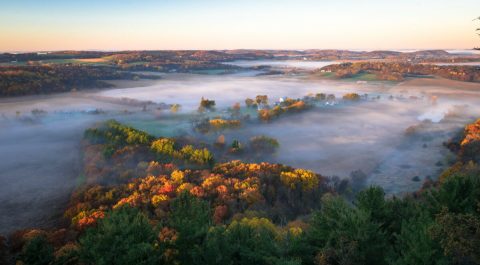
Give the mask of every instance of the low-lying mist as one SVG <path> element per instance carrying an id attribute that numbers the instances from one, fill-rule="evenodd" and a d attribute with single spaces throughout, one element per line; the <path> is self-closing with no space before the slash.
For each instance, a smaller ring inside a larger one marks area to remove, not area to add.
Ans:
<path id="1" fill-rule="evenodd" d="M 321 92 L 325 93 L 334 94 L 341 97 L 344 93 L 355 92 L 360 93 L 373 92 L 385 86 L 384 84 L 379 84 L 375 86 L 363 86 L 359 92 L 359 86 L 354 83 L 337 82 L 324 80 L 315 80 L 309 79 L 303 76 L 266 76 L 210 75 L 173 74 L 164 77 L 164 79 L 150 86 L 137 88 L 138 87 L 108 90 L 101 92 L 100 95 L 109 97 L 124 98 L 124 97 L 147 101 L 153 101 L 158 103 L 181 104 L 184 111 L 189 111 L 196 110 L 202 97 L 215 100 L 217 108 L 222 108 L 231 107 L 235 102 L 243 103 L 247 97 L 253 98 L 257 95 L 268 95 L 271 101 L 275 101 L 282 97 L 290 97 L 295 98 L 302 97 L 310 93 L 317 93 Z"/>
<path id="2" fill-rule="evenodd" d="M 81 95 L 64 95 L 47 97 L 31 97 L 19 99 L 17 104 L 11 100 L 0 102 L 0 202 L 0 234 L 7 233 L 21 228 L 32 227 L 48 227 L 53 226 L 63 212 L 73 190 L 78 185 L 82 183 L 82 164 L 81 141 L 85 129 L 91 126 L 98 121 L 117 117 L 125 106 L 110 104 L 83 98 Z M 98 114 L 95 108 L 108 109 L 106 113 Z"/>
<path id="3" fill-rule="evenodd" d="M 228 64 L 243 67 L 270 66 L 274 68 L 298 68 L 308 70 L 312 70 L 321 68 L 338 62 L 333 61 L 317 61 L 295 60 L 238 60 L 234 61 L 225 63 Z"/>
<path id="4" fill-rule="evenodd" d="M 348 177 L 352 171 L 361 170 L 367 177 L 367 183 L 381 185 L 389 194 L 399 194 L 418 189 L 427 178 L 435 178 L 448 162 L 449 151 L 442 145 L 467 123 L 480 116 L 480 107 L 478 103 L 480 92 L 479 85 L 433 79 L 412 80 L 399 84 L 383 82 L 359 83 L 318 80 L 301 76 L 198 75 L 190 74 L 167 74 L 162 80 L 152 81 L 148 86 L 133 87 L 131 82 L 126 88 L 100 91 L 69 93 L 58 95 L 0 100 L 0 216 L 0 234 L 38 224 L 49 226 L 63 210 L 73 189 L 82 181 L 80 144 L 84 130 L 96 122 L 114 118 L 147 131 L 157 136 L 174 136 L 178 134 L 189 134 L 212 141 L 221 133 L 202 137 L 191 130 L 189 114 L 196 110 L 201 97 L 215 100 L 217 109 L 221 111 L 237 102 L 243 103 L 246 98 L 265 94 L 273 102 L 284 96 L 298 98 L 311 93 L 335 94 L 339 98 L 346 93 L 369 94 L 368 98 L 356 103 L 345 103 L 334 106 L 322 106 L 298 114 L 286 115 L 269 123 L 248 123 L 239 129 L 222 132 L 228 142 L 245 139 L 259 134 L 277 138 L 281 146 L 275 155 L 264 160 L 310 169 L 327 176 Z M 151 101 L 157 103 L 178 104 L 182 106 L 179 114 L 169 114 L 169 110 L 160 110 L 159 105 L 148 105 L 145 109 L 140 101 Z"/>

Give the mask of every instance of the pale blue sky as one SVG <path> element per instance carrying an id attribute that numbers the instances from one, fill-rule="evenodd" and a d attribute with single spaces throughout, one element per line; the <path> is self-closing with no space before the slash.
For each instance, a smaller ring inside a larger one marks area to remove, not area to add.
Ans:
<path id="1" fill-rule="evenodd" d="M 218 0 L 171 0 L 167 1 L 139 0 L 85 0 L 81 1 L 29 0 L 0 1 L 0 51 L 83 49 L 120 50 L 125 49 L 230 49 L 238 48 L 287 49 L 331 48 L 336 49 L 414 49 L 441 48 L 462 49 L 480 45 L 480 39 L 475 34 L 475 28 L 480 25 L 471 20 L 480 15 L 478 0 L 405 0 L 397 1 L 363 0 L 338 0 L 334 1 L 312 0 L 255 0 L 222 1 Z"/>

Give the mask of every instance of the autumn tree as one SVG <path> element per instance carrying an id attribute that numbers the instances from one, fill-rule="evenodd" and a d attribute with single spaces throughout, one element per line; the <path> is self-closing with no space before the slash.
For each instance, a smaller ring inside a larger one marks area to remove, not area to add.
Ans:
<path id="1" fill-rule="evenodd" d="M 285 172 L 281 172 L 280 177 L 283 184 L 291 189 L 295 189 L 299 188 L 306 191 L 311 190 L 317 187 L 319 183 L 319 179 L 317 175 L 313 172 L 309 170 L 301 169 L 296 169 L 292 172 L 289 171 Z"/>
<path id="2" fill-rule="evenodd" d="M 436 220 L 438 225 L 434 227 L 433 234 L 433 239 L 442 246 L 444 254 L 453 259 L 456 264 L 480 264 L 480 213 L 474 214 L 457 214 L 449 212 L 445 209 L 437 216 Z"/>
<path id="3" fill-rule="evenodd" d="M 216 104 L 214 100 L 204 99 L 206 98 L 202 97 L 200 103 L 198 110 L 198 112 L 202 113 L 206 111 L 214 111 L 215 109 L 215 104 Z"/>
<path id="4" fill-rule="evenodd" d="M 343 99 L 345 100 L 352 101 L 356 101 L 360 100 L 360 95 L 359 95 L 356 93 L 348 93 L 344 95 L 343 94 Z"/>
<path id="5" fill-rule="evenodd" d="M 248 107 L 254 107 L 256 103 L 253 99 L 249 98 L 245 99 L 245 105 Z"/>
<path id="6" fill-rule="evenodd" d="M 268 96 L 266 95 L 257 95 L 255 99 L 255 102 L 257 106 L 267 106 L 268 104 Z"/>

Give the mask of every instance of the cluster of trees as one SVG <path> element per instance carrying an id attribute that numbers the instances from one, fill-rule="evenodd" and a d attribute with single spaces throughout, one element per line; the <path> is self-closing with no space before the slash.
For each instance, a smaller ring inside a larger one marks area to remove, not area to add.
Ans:
<path id="1" fill-rule="evenodd" d="M 238 128 L 241 126 L 241 122 L 238 120 L 234 120 L 216 119 L 210 119 L 209 121 L 209 125 L 215 130 L 222 130 L 230 128 Z"/>
<path id="2" fill-rule="evenodd" d="M 264 160 L 266 156 L 273 155 L 280 145 L 276 139 L 262 135 L 253 137 L 244 143 L 234 139 L 227 143 L 224 135 L 220 135 L 215 142 L 210 145 L 199 143 L 190 138 L 156 138 L 146 133 L 120 123 L 114 120 L 110 120 L 85 131 L 85 140 L 83 146 L 84 154 L 84 171 L 87 183 L 123 183 L 131 178 L 147 176 L 151 163 L 170 164 L 180 168 L 205 169 L 211 168 L 215 163 L 215 157 L 220 161 L 228 161 L 232 159 L 244 158 L 250 161 Z"/>
<path id="3" fill-rule="evenodd" d="M 124 182 L 134 177 L 146 177 L 150 162 L 160 162 L 164 164 L 171 164 L 179 167 L 208 168 L 214 165 L 214 159 L 213 154 L 204 146 L 200 144 L 197 148 L 193 143 L 181 139 L 165 138 L 157 138 L 147 133 L 122 124 L 114 120 L 110 120 L 95 127 L 85 130 L 85 141 L 83 147 L 85 153 L 84 160 L 84 169 L 87 180 L 87 183 L 113 183 Z"/>
<path id="4" fill-rule="evenodd" d="M 219 118 L 212 118 L 214 119 L 206 118 L 202 118 L 196 121 L 195 121 L 193 126 L 196 131 L 206 134 L 206 133 L 222 131 L 228 129 L 236 129 L 241 127 L 242 123 L 240 120 L 236 119 L 225 119 L 221 118 L 217 117 Z"/>
<path id="5" fill-rule="evenodd" d="M 127 79 L 132 80 L 140 77 L 154 79 L 159 77 L 147 75 L 137 74 L 121 71 L 111 67 L 103 66 L 95 66 L 73 65 L 69 66 L 57 65 L 49 66 L 0 66 L 0 97 L 29 95 L 36 94 L 45 94 L 63 92 L 75 90 L 97 88 L 110 87 L 112 86 L 101 80 L 112 80 Z"/>
<path id="6" fill-rule="evenodd" d="M 281 116 L 285 114 L 292 113 L 300 112 L 308 109 L 320 103 L 328 103 L 332 104 L 337 102 L 336 96 L 333 94 L 317 93 L 308 95 L 300 99 L 285 98 L 281 98 L 279 101 L 274 103 L 273 106 L 269 105 L 268 97 L 265 95 L 258 95 L 255 99 L 247 98 L 245 101 L 245 106 L 253 108 L 257 108 L 258 118 L 262 121 L 270 121 Z M 355 93 L 348 93 L 343 96 L 343 100 L 348 101 L 358 101 L 362 98 L 359 94 Z"/>
<path id="7" fill-rule="evenodd" d="M 213 166 L 214 162 L 214 158 L 212 153 L 206 148 L 197 149 L 190 145 L 180 146 L 174 139 L 166 138 L 162 138 L 152 142 L 151 146 L 151 150 L 157 155 L 157 160 L 164 162 L 176 162 L 177 164 L 182 162 L 193 163 L 202 166 Z"/>
<path id="8" fill-rule="evenodd" d="M 265 121 L 269 121 L 273 119 L 277 118 L 284 114 L 291 113 L 299 112 L 305 110 L 309 107 L 303 100 L 297 99 L 288 99 L 286 100 L 280 104 L 268 109 L 262 109 L 258 110 L 258 116 L 260 120 Z"/>
<path id="9" fill-rule="evenodd" d="M 265 161 L 266 157 L 270 156 L 275 154 L 280 145 L 278 141 L 274 138 L 262 135 L 251 137 L 248 141 L 242 142 L 237 139 L 233 139 L 230 143 L 227 143 L 223 134 L 218 136 L 214 144 L 216 155 L 220 161 L 227 161 L 233 159 L 242 159 L 245 161 Z"/>
<path id="10" fill-rule="evenodd" d="M 100 144 L 104 145 L 103 153 L 105 157 L 109 158 L 117 151 L 123 148 L 128 145 L 148 145 L 155 138 L 150 135 L 142 131 L 137 130 L 129 126 L 124 125 L 114 120 L 109 120 L 103 124 L 99 127 L 87 129 L 84 134 L 85 139 L 89 140 L 93 144 Z"/>
<path id="11" fill-rule="evenodd" d="M 245 105 L 248 107 L 254 107 L 259 109 L 263 108 L 268 107 L 269 104 L 268 97 L 267 95 L 257 95 L 255 99 L 247 98 L 245 101 Z"/>
<path id="12" fill-rule="evenodd" d="M 317 175 L 313 172 L 309 170 L 297 169 L 292 172 L 281 172 L 280 176 L 281 182 L 293 189 L 300 188 L 305 191 L 315 189 L 318 185 L 318 179 Z"/>
<path id="13" fill-rule="evenodd" d="M 356 63 L 346 63 L 326 66 L 320 70 L 335 72 L 336 77 L 341 78 L 346 78 L 353 77 L 358 74 L 365 73 L 370 73 L 375 74 L 378 79 L 383 80 L 400 81 L 409 76 L 410 75 L 433 75 L 455 80 L 471 82 L 480 82 L 480 72 L 477 66 L 472 66 L 448 65 L 441 66 L 430 64 L 419 64 L 400 62 L 360 62 Z"/>
<path id="14" fill-rule="evenodd" d="M 262 216 L 267 216 L 275 221 L 291 220 L 301 214 L 306 214 L 316 207 L 317 202 L 325 192 L 329 189 L 325 178 L 310 171 L 291 168 L 283 165 L 266 163 L 254 164 L 249 164 L 238 161 L 233 161 L 228 163 L 217 164 L 211 171 L 186 169 L 181 171 L 176 167 L 155 162 L 151 162 L 147 170 L 147 177 L 133 179 L 124 184 L 113 187 L 95 185 L 78 191 L 72 198 L 69 209 L 64 213 L 75 229 L 82 231 L 87 227 L 94 225 L 96 220 L 105 217 L 105 211 L 127 205 L 142 209 L 148 216 L 156 220 L 161 221 L 168 216 L 171 205 L 171 200 L 186 192 L 209 203 L 212 209 L 213 217 L 217 223 L 221 223 L 232 218 L 244 215 L 249 212 L 260 212 Z"/>
<path id="15" fill-rule="evenodd" d="M 334 102 L 336 100 L 336 96 L 333 94 L 317 93 L 313 98 L 314 101 L 327 101 Z"/>

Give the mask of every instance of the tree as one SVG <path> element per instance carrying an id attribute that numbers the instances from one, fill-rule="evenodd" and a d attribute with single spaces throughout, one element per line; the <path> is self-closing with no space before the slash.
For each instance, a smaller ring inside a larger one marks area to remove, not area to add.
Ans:
<path id="1" fill-rule="evenodd" d="M 315 100 L 320 101 L 322 101 L 326 99 L 326 94 L 324 93 L 317 93 L 315 96 Z"/>
<path id="2" fill-rule="evenodd" d="M 422 264 L 426 265 L 449 264 L 447 259 L 443 254 L 437 240 L 434 239 L 431 234 L 431 229 L 435 224 L 433 219 L 425 212 L 416 218 L 412 218 L 408 220 L 403 220 L 401 230 L 399 234 L 395 235 L 396 239 L 396 245 L 397 257 L 392 262 L 392 264 L 399 265 Z"/>
<path id="3" fill-rule="evenodd" d="M 201 247 L 203 244 L 209 228 L 212 223 L 211 210 L 207 202 L 201 200 L 195 197 L 188 192 L 184 192 L 171 202 L 171 208 L 172 212 L 168 223 L 171 228 L 175 229 L 178 234 L 178 237 L 174 243 L 174 248 L 178 251 L 180 264 L 198 264 L 199 260 L 198 258 L 201 254 Z"/>
<path id="4" fill-rule="evenodd" d="M 322 209 L 314 214 L 311 222 L 311 226 L 307 233 L 308 240 L 316 253 L 316 261 L 320 264 L 386 264 L 386 254 L 389 250 L 384 232 L 380 230 L 380 225 L 371 221 L 368 213 L 362 210 L 349 206 L 343 198 L 330 195 L 326 195 L 322 200 Z"/>
<path id="5" fill-rule="evenodd" d="M 374 186 L 369 188 L 358 193 L 357 196 L 356 204 L 359 209 L 369 213 L 372 219 L 377 222 L 382 223 L 384 222 L 386 203 L 384 196 L 385 196 L 385 192 L 382 188 L 377 186 Z"/>
<path id="6" fill-rule="evenodd" d="M 200 103 L 198 110 L 198 112 L 202 113 L 208 110 L 209 111 L 213 111 L 215 110 L 215 106 L 216 104 L 214 100 L 204 99 L 206 98 L 202 97 Z"/>
<path id="7" fill-rule="evenodd" d="M 181 108 L 181 105 L 177 104 L 172 104 L 170 107 L 170 111 L 173 113 L 177 113 Z"/>
<path id="8" fill-rule="evenodd" d="M 437 189 L 432 189 L 426 194 L 427 204 L 433 214 L 440 213 L 443 208 L 447 208 L 449 212 L 456 213 L 475 213 L 476 211 L 480 196 L 480 178 L 476 175 L 453 175 L 446 179 L 444 183 Z"/>
<path id="9" fill-rule="evenodd" d="M 254 107 L 256 103 L 253 99 L 249 98 L 248 97 L 245 101 L 245 105 L 248 107 Z"/>
<path id="10" fill-rule="evenodd" d="M 55 257 L 55 261 L 51 264 L 54 265 L 75 265 L 79 264 L 79 254 L 78 252 L 79 248 L 78 244 L 72 243 L 67 243 L 67 244 L 63 246 L 54 253 Z"/>
<path id="11" fill-rule="evenodd" d="M 257 95 L 255 99 L 255 103 L 259 106 L 267 106 L 268 104 L 268 96 L 266 95 Z"/>
<path id="12" fill-rule="evenodd" d="M 235 138 L 232 142 L 230 149 L 230 152 L 233 153 L 238 153 L 242 152 L 243 148 L 241 143 L 237 140 Z"/>
<path id="13" fill-rule="evenodd" d="M 213 154 L 206 148 L 202 148 L 204 149 L 195 149 L 191 155 L 190 160 L 192 162 L 196 163 L 200 165 L 205 165 L 212 166 L 214 165 L 214 161 Z"/>
<path id="14" fill-rule="evenodd" d="M 37 236 L 32 239 L 23 247 L 22 252 L 20 256 L 20 260 L 26 265 L 47 265 L 51 263 L 54 259 L 53 252 L 53 248 L 47 241 L 46 236 Z"/>
<path id="15" fill-rule="evenodd" d="M 319 182 L 319 178 L 313 171 L 302 169 L 296 169 L 292 172 L 281 172 L 280 176 L 280 180 L 281 180 L 283 184 L 291 189 L 295 189 L 300 188 L 305 191 L 312 190 L 318 186 Z"/>
<path id="16" fill-rule="evenodd" d="M 239 111 L 241 111 L 241 107 L 240 103 L 236 102 L 238 103 L 235 103 L 232 107 L 231 112 L 232 110 L 232 116 L 235 117 L 239 117 L 241 112 Z"/>
<path id="17" fill-rule="evenodd" d="M 171 139 L 166 138 L 162 138 L 152 142 L 151 146 L 151 150 L 155 152 L 157 154 L 161 156 L 165 156 L 169 157 L 172 156 L 175 150 L 174 145 L 175 147 L 175 141 Z"/>
<path id="18" fill-rule="evenodd" d="M 101 219 L 96 227 L 88 229 L 85 234 L 80 239 L 80 257 L 83 262 L 87 264 L 105 265 L 110 264 L 160 264 L 160 253 L 156 239 L 157 233 L 150 224 L 146 216 L 137 209 L 128 206 L 124 206 L 110 212 L 104 219 Z"/>
<path id="19" fill-rule="evenodd" d="M 343 96 L 344 101 L 345 100 L 353 101 L 357 101 L 360 100 L 360 95 L 359 95 L 356 93 L 348 93 Z"/>
<path id="20" fill-rule="evenodd" d="M 469 214 L 456 214 L 448 212 L 445 208 L 441 213 L 437 216 L 436 220 L 438 224 L 433 231 L 434 239 L 438 240 L 444 251 L 445 255 L 452 257 L 456 264 L 480 264 L 480 220 L 479 213 L 475 214 L 467 213 Z"/>
<path id="21" fill-rule="evenodd" d="M 252 264 L 278 264 L 282 260 L 286 261 L 288 257 L 281 257 L 277 240 L 279 236 L 274 225 L 267 219 L 263 218 L 245 218 L 239 221 L 234 221 L 226 227 L 222 226 L 212 228 L 208 233 L 204 251 L 205 264 L 243 264 L 247 265 Z"/>

